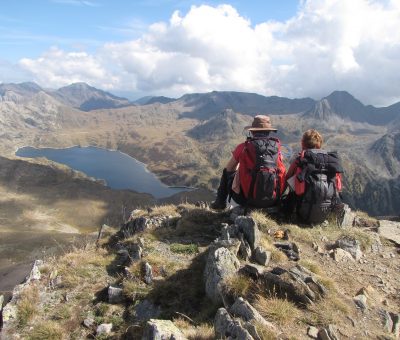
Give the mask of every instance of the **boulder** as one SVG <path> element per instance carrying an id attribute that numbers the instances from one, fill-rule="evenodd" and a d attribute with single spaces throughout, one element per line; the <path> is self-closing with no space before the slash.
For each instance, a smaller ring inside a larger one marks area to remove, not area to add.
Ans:
<path id="1" fill-rule="evenodd" d="M 98 326 L 96 330 L 96 335 L 99 335 L 110 334 L 112 330 L 113 324 L 111 323 L 103 323 Z"/>
<path id="2" fill-rule="evenodd" d="M 396 222 L 387 220 L 381 220 L 379 221 L 380 227 L 379 225 L 378 231 L 379 235 L 380 235 L 393 242 L 400 246 L 400 222 Z"/>
<path id="3" fill-rule="evenodd" d="M 340 248 L 333 249 L 330 253 L 335 261 L 338 262 L 346 262 L 350 261 L 353 262 L 355 261 L 351 254 L 348 252 Z"/>
<path id="4" fill-rule="evenodd" d="M 359 260 L 362 256 L 362 252 L 360 248 L 360 242 L 356 239 L 353 237 L 348 236 L 344 236 L 340 238 L 335 242 L 335 248 L 340 248 L 350 253 L 355 260 Z"/>
<path id="5" fill-rule="evenodd" d="M 134 261 L 139 261 L 142 257 L 143 251 L 143 247 L 139 244 L 135 244 L 137 243 L 133 244 L 129 247 L 129 255 L 131 260 Z"/>
<path id="6" fill-rule="evenodd" d="M 216 314 L 214 321 L 214 325 L 215 335 L 217 339 L 225 339 L 225 338 L 234 340 L 252 340 L 254 339 L 246 329 L 242 325 L 240 321 L 232 319 L 231 317 L 225 308 L 219 308 Z"/>
<path id="7" fill-rule="evenodd" d="M 270 261 L 271 257 L 271 252 L 265 250 L 263 247 L 259 246 L 255 248 L 254 254 L 254 258 L 257 263 L 264 266 L 267 266 Z"/>
<path id="8" fill-rule="evenodd" d="M 149 228 L 150 226 L 150 220 L 147 218 L 142 216 L 140 217 L 134 218 L 126 223 L 121 227 L 120 232 L 124 238 L 128 238 L 136 234 L 137 233 L 142 232 Z"/>
<path id="9" fill-rule="evenodd" d="M 142 339 L 145 340 L 182 340 L 187 339 L 179 329 L 174 325 L 172 321 L 168 320 L 164 320 L 150 319 L 147 323 L 144 331 Z"/>
<path id="10" fill-rule="evenodd" d="M 123 289 L 122 288 L 109 286 L 108 289 L 108 302 L 114 304 L 120 303 L 124 301 L 123 293 Z"/>
<path id="11" fill-rule="evenodd" d="M 248 216 L 238 216 L 235 220 L 235 224 L 240 232 L 242 232 L 245 240 L 248 242 L 252 251 L 259 245 L 260 237 L 260 232 L 257 225 L 255 221 L 252 217 Z"/>
<path id="12" fill-rule="evenodd" d="M 251 254 L 252 254 L 250 245 L 249 244 L 246 239 L 245 240 L 242 233 L 240 233 L 239 236 L 240 243 L 239 252 L 240 257 L 244 260 L 247 261 L 251 258 Z"/>
<path id="13" fill-rule="evenodd" d="M 144 280 L 146 284 L 152 284 L 153 280 L 153 274 L 151 265 L 147 262 L 144 265 Z"/>
<path id="14" fill-rule="evenodd" d="M 371 230 L 372 231 L 377 231 L 379 227 L 379 221 L 371 219 L 367 219 L 356 215 L 353 221 L 353 227 L 354 227 Z"/>
<path id="15" fill-rule="evenodd" d="M 92 318 L 86 318 L 85 320 L 84 318 L 83 325 L 83 326 L 89 329 L 93 327 L 95 323 L 95 320 Z"/>
<path id="16" fill-rule="evenodd" d="M 354 297 L 353 300 L 358 308 L 362 310 L 363 311 L 367 310 L 368 306 L 367 305 L 367 297 L 365 295 L 361 294 Z"/>
<path id="17" fill-rule="evenodd" d="M 332 325 L 328 325 L 328 327 L 321 329 L 318 333 L 318 339 L 323 340 L 339 340 L 339 337 L 337 333 L 336 327 Z"/>
<path id="18" fill-rule="evenodd" d="M 351 211 L 350 207 L 346 204 L 345 203 L 343 209 L 339 212 L 337 214 L 337 223 L 339 227 L 344 228 L 348 228 L 353 226 L 353 222 L 355 217 L 355 213 Z"/>
<path id="19" fill-rule="evenodd" d="M 237 273 L 240 266 L 240 263 L 236 256 L 226 248 L 221 247 L 216 249 L 211 247 L 208 255 L 204 273 L 205 285 L 206 294 L 210 299 L 216 303 L 220 303 L 223 301 L 222 294 L 222 288 L 223 280 L 227 279 L 233 276 Z"/>
<path id="20" fill-rule="evenodd" d="M 276 247 L 280 250 L 285 253 L 285 254 L 290 260 L 297 261 L 300 259 L 300 251 L 297 245 L 293 242 L 285 242 L 283 243 L 274 243 L 275 247 Z"/>
<path id="21" fill-rule="evenodd" d="M 265 272 L 262 277 L 262 278 L 267 290 L 274 292 L 283 298 L 287 298 L 296 303 L 303 304 L 312 304 L 324 297 L 327 293 L 326 289 L 314 276 L 310 271 L 299 265 L 295 266 L 288 270 L 278 267 L 269 272 Z"/>
<path id="22" fill-rule="evenodd" d="M 309 326 L 307 330 L 307 334 L 310 338 L 317 339 L 318 337 L 319 330 L 315 327 L 311 326 Z"/>
<path id="23" fill-rule="evenodd" d="M 233 315 L 239 317 L 245 321 L 252 321 L 257 322 L 261 324 L 266 327 L 270 328 L 271 330 L 275 330 L 276 328 L 273 324 L 264 319 L 261 315 L 255 308 L 251 306 L 249 302 L 245 300 L 241 297 L 240 297 L 236 299 L 235 303 L 231 306 L 230 311 Z"/>

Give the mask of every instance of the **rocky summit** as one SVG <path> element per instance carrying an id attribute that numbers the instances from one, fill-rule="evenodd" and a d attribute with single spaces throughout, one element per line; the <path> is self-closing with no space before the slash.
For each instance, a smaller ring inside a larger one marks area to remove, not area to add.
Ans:
<path id="1" fill-rule="evenodd" d="M 102 229 L 95 242 L 90 240 L 58 257 L 44 258 L 36 260 L 25 282 L 15 288 L 8 304 L 0 295 L 2 339 L 234 339 L 398 339 L 400 327 L 400 290 L 398 276 L 400 270 L 399 243 L 400 222 L 374 219 L 363 213 L 352 211 L 347 207 L 342 216 L 332 216 L 322 224 L 311 227 L 300 226 L 280 216 L 271 216 L 261 210 L 255 210 L 246 215 L 240 207 L 220 212 L 211 210 L 205 205 L 180 204 L 176 205 L 148 206 L 145 210 L 136 209 L 119 227 Z"/>

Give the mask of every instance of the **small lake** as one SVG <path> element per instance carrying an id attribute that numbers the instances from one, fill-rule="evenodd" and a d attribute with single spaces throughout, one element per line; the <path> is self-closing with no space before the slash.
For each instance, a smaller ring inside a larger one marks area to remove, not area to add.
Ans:
<path id="1" fill-rule="evenodd" d="M 167 197 L 179 192 L 191 190 L 187 188 L 179 188 L 169 187 L 163 184 L 154 174 L 147 170 L 146 165 L 127 155 L 118 151 L 113 151 L 95 147 L 77 147 L 61 149 L 24 147 L 17 150 L 16 155 L 22 157 L 27 157 L 32 158 L 43 157 L 56 162 L 64 164 L 76 170 L 78 170 L 92 177 L 105 180 L 108 186 L 114 189 L 130 189 L 142 193 L 148 193 L 152 195 L 156 198 L 162 198 Z"/>

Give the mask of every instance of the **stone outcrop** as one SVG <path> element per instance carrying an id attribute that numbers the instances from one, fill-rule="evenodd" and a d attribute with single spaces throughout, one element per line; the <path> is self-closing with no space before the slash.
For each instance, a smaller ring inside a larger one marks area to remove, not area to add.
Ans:
<path id="1" fill-rule="evenodd" d="M 142 339 L 145 340 L 183 340 L 187 339 L 181 331 L 176 327 L 172 321 L 166 320 L 150 319 L 146 324 Z"/>
<path id="2" fill-rule="evenodd" d="M 214 325 L 215 335 L 217 339 L 224 339 L 226 338 L 234 340 L 253 340 L 254 338 L 250 335 L 249 331 L 245 329 L 240 321 L 233 319 L 225 308 L 220 308 L 217 312 L 214 321 Z"/>
<path id="3" fill-rule="evenodd" d="M 310 271 L 299 265 L 286 270 L 278 267 L 269 272 L 265 271 L 261 278 L 268 290 L 276 292 L 280 297 L 287 298 L 299 304 L 312 304 L 322 298 L 327 294 L 326 288 L 316 278 Z"/>
<path id="4" fill-rule="evenodd" d="M 207 261 L 204 273 L 205 284 L 205 288 L 207 296 L 216 303 L 220 303 L 223 301 L 222 294 L 222 288 L 223 280 L 227 279 L 235 275 L 240 267 L 240 263 L 236 256 L 226 248 L 223 247 L 215 249 L 216 248 L 211 247 L 207 259 Z"/>
<path id="5" fill-rule="evenodd" d="M 385 220 L 380 220 L 379 223 L 378 233 L 385 238 L 393 242 L 399 246 L 400 246 L 400 222 L 397 222 Z"/>
<path id="6" fill-rule="evenodd" d="M 355 260 L 359 260 L 362 256 L 362 252 L 360 248 L 360 242 L 354 238 L 349 236 L 345 236 L 338 239 L 335 243 L 335 247 L 338 248 L 342 249 L 350 253 Z"/>
<path id="7" fill-rule="evenodd" d="M 255 221 L 252 217 L 246 216 L 238 216 L 235 220 L 235 225 L 238 229 L 239 232 L 243 233 L 244 237 L 248 243 L 252 251 L 259 245 L 260 235 L 260 233 L 257 225 Z"/>

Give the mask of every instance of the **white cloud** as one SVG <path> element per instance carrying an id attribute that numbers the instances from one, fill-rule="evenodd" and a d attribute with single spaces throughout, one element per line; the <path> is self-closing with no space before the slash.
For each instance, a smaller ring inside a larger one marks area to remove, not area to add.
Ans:
<path id="1" fill-rule="evenodd" d="M 155 23 L 138 39 L 121 43 L 107 43 L 94 54 L 65 52 L 56 48 L 51 49 L 37 59 L 22 59 L 20 65 L 31 72 L 39 83 L 54 86 L 64 85 L 74 81 L 83 81 L 107 89 L 178 96 L 186 92 L 218 90 L 233 90 L 257 92 L 266 95 L 278 95 L 292 97 L 311 96 L 317 98 L 327 95 L 334 90 L 347 90 L 366 103 L 387 104 L 400 100 L 400 85 L 398 57 L 400 53 L 400 6 L 398 0 L 385 1 L 359 0 L 310 0 L 302 3 L 296 16 L 285 22 L 267 22 L 254 26 L 230 5 L 192 7 L 188 13 L 174 12 L 168 22 Z"/>

